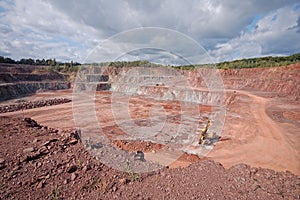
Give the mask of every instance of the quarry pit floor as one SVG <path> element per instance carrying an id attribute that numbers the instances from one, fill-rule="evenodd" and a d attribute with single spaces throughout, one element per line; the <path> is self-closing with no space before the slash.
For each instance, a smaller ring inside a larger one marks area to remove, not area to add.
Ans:
<path id="1" fill-rule="evenodd" d="M 256 167 L 268 168 L 278 171 L 284 171 L 288 170 L 300 176 L 300 105 L 295 101 L 268 93 L 240 90 L 227 90 L 226 94 L 234 96 L 226 107 L 226 115 L 220 135 L 223 139 L 214 144 L 213 148 L 203 154 L 199 153 L 201 147 L 197 146 L 197 130 L 202 128 L 217 108 L 205 105 L 193 105 L 182 106 L 181 102 L 175 101 L 165 101 L 151 100 L 138 96 L 134 96 L 128 99 L 127 105 L 128 109 L 124 110 L 113 103 L 124 101 L 112 98 L 111 92 L 103 91 L 92 94 L 94 110 L 84 110 L 86 102 L 81 102 L 82 113 L 87 112 L 96 116 L 98 124 L 103 133 L 111 140 L 113 145 L 124 150 L 134 152 L 141 149 L 145 154 L 145 158 L 172 167 L 184 167 L 200 160 L 213 160 L 221 163 L 226 169 L 236 164 L 243 163 Z M 30 117 L 45 126 L 61 129 L 76 128 L 77 124 L 74 114 L 74 101 L 69 103 L 14 112 L 0 114 L 1 116 Z M 72 89 L 62 91 L 49 91 L 22 98 L 27 101 L 34 101 L 43 99 L 64 97 L 72 99 Z M 171 146 L 175 153 L 159 154 L 160 150 L 165 148 L 173 138 L 171 134 L 176 134 L 178 129 L 189 127 L 189 122 L 198 127 L 185 131 L 190 132 L 188 136 L 177 137 L 175 143 L 179 141 L 181 146 Z M 170 132 L 167 136 L 156 140 L 152 138 L 161 134 L 147 136 L 149 130 L 161 130 L 160 121 L 165 121 L 162 126 L 167 127 L 166 132 Z M 125 136 L 131 131 L 146 130 L 138 135 Z M 182 115 L 187 114 L 190 119 L 183 120 Z M 6 104 L 13 103 L 16 99 L 1 103 Z M 138 128 L 130 130 L 130 125 Z M 130 122 L 125 118 L 130 116 Z M 136 140 L 133 138 L 141 138 Z"/>

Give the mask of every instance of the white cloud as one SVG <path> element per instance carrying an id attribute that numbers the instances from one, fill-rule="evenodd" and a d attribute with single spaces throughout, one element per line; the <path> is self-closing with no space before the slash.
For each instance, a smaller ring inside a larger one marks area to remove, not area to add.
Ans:
<path id="1" fill-rule="evenodd" d="M 18 59 L 22 57 L 45 58 L 55 58 L 63 60 L 70 60 L 83 61 L 90 51 L 100 42 L 115 34 L 134 28 L 147 27 L 160 27 L 173 29 L 188 35 L 204 46 L 216 60 L 223 60 L 272 54 L 287 54 L 294 53 L 300 47 L 295 41 L 299 40 L 299 8 L 295 10 L 296 0 L 276 0 L 272 1 L 248 0 L 242 1 L 234 0 L 220 1 L 199 0 L 181 1 L 168 0 L 138 1 L 130 0 L 126 1 L 114 0 L 109 1 L 89 0 L 84 1 L 78 0 L 39 0 L 16 0 L 14 1 L 0 1 L 0 38 L 0 54 Z M 158 42 L 173 46 L 175 49 L 183 47 L 177 40 L 161 37 L 149 42 Z M 258 15 L 263 17 L 256 24 L 257 28 L 250 32 L 245 29 Z M 186 48 L 182 49 L 182 53 L 186 56 L 190 53 L 190 57 L 194 59 L 193 50 Z M 112 51 L 119 47 L 113 47 Z"/>
<path id="2" fill-rule="evenodd" d="M 216 49 L 211 51 L 210 53 L 220 60 L 227 60 L 238 59 L 248 57 L 254 57 L 264 55 L 282 55 L 286 54 L 299 53 L 300 45 L 300 35 L 295 28 L 297 25 L 297 21 L 299 18 L 299 11 L 294 9 L 293 9 L 292 5 L 288 7 L 284 7 L 272 12 L 261 19 L 257 22 L 255 28 L 250 32 L 241 32 L 241 35 L 226 42 L 216 45 Z"/>
<path id="3" fill-rule="evenodd" d="M 5 28 L 0 30 L 0 34 L 2 41 L 0 45 L 1 52 L 7 55 L 11 55 L 17 59 L 23 57 L 42 58 L 40 57 L 50 58 L 55 57 L 59 59 L 68 60 L 74 59 L 78 60 L 82 60 L 86 55 L 87 48 L 89 48 L 89 43 L 93 43 L 97 38 L 98 31 L 90 27 L 72 20 L 65 14 L 54 9 L 52 5 L 43 1 L 26 1 L 18 0 L 6 5 L 7 10 L 4 16 L 1 16 L 1 21 L 6 22 L 0 26 Z"/>

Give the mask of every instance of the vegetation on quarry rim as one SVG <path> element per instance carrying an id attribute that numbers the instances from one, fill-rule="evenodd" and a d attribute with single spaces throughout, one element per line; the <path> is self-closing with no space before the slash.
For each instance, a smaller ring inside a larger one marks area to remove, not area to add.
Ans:
<path id="1" fill-rule="evenodd" d="M 55 58 L 53 59 L 37 59 L 35 60 L 31 58 L 27 59 L 23 58 L 17 61 L 7 57 L 0 56 L 0 63 L 13 64 L 21 64 L 42 66 L 46 66 L 50 67 L 49 71 L 65 72 L 63 73 L 78 71 L 80 65 L 86 65 L 100 66 L 123 67 L 135 67 L 139 66 L 152 67 L 169 67 L 182 70 L 189 70 L 198 68 L 209 67 L 209 68 L 214 67 L 220 69 L 230 69 L 251 68 L 274 67 L 281 66 L 285 66 L 296 63 L 300 62 L 300 53 L 287 56 L 272 56 L 252 58 L 246 58 L 237 60 L 220 62 L 211 64 L 201 64 L 179 65 L 164 65 L 150 62 L 146 60 L 124 61 L 118 61 L 95 63 L 87 63 L 81 64 L 77 62 L 69 61 L 71 62 L 57 62 Z"/>

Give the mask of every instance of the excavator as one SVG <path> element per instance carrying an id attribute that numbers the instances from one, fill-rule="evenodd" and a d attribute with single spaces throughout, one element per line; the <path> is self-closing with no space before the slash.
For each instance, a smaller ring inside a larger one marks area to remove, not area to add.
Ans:
<path id="1" fill-rule="evenodd" d="M 209 119 L 206 125 L 201 131 L 201 136 L 198 143 L 199 145 L 203 144 L 207 137 L 207 132 L 211 124 L 211 122 Z"/>
<path id="2" fill-rule="evenodd" d="M 208 133 L 208 131 L 211 125 L 211 120 L 208 120 L 207 124 L 206 125 L 201 131 L 201 136 L 198 142 L 199 145 L 212 145 L 217 142 L 220 141 L 232 140 L 230 138 L 226 137 L 224 138 L 218 135 L 214 132 L 210 133 Z"/>

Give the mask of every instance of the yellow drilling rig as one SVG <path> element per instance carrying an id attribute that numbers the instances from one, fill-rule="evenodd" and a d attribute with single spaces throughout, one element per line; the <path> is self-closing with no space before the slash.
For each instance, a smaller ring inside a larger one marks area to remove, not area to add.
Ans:
<path id="1" fill-rule="evenodd" d="M 204 142 L 207 137 L 207 132 L 211 124 L 211 122 L 209 119 L 206 125 L 201 131 L 201 136 L 199 140 L 198 144 L 200 144 L 200 145 L 204 143 Z"/>

